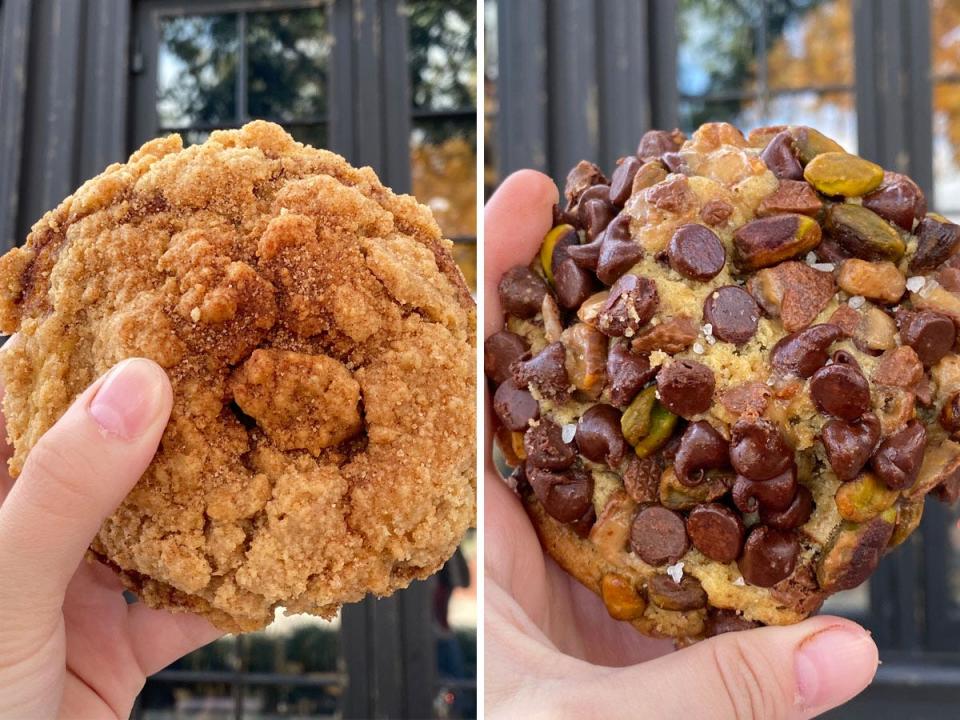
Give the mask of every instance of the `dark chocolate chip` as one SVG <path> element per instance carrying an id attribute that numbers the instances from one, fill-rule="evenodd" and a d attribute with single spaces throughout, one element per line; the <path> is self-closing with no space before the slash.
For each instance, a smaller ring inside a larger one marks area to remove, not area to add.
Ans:
<path id="1" fill-rule="evenodd" d="M 908 177 L 898 173 L 887 171 L 880 186 L 863 197 L 862 202 L 863 206 L 907 231 L 911 231 L 915 220 L 922 218 L 926 211 L 926 201 L 922 191 L 916 183 Z"/>
<path id="2" fill-rule="evenodd" d="M 834 363 L 817 370 L 810 379 L 809 389 L 811 397 L 818 409 L 822 412 L 847 421 L 854 421 L 862 415 L 870 408 L 871 400 L 869 383 L 859 369 L 848 364 Z"/>
<path id="3" fill-rule="evenodd" d="M 571 246 L 567 248 L 567 255 L 576 262 L 580 267 L 590 271 L 596 271 L 597 266 L 603 241 L 606 235 L 606 231 L 590 242 L 584 244 Z"/>
<path id="4" fill-rule="evenodd" d="M 916 274 L 925 274 L 933 271 L 948 259 L 957 249 L 960 238 L 960 226 L 950 222 L 943 222 L 931 217 L 927 217 L 920 221 L 916 234 L 918 239 L 917 250 L 909 265 L 910 272 Z"/>
<path id="5" fill-rule="evenodd" d="M 680 514 L 658 505 L 649 505 L 639 511 L 633 521 L 630 532 L 630 548 L 645 562 L 654 566 L 676 563 L 687 552 L 689 545 L 684 520 Z"/>
<path id="6" fill-rule="evenodd" d="M 685 277 L 696 280 L 703 281 L 713 278 L 721 271 L 725 263 L 726 255 L 723 245 L 716 233 L 703 225 L 695 224 L 689 224 L 679 227 L 673 234 L 667 248 L 668 258 L 672 268 Z"/>
<path id="7" fill-rule="evenodd" d="M 554 267 L 554 283 L 558 305 L 563 308 L 569 310 L 577 308 L 596 290 L 595 282 L 591 273 L 576 263 L 572 257 L 567 257 Z"/>
<path id="8" fill-rule="evenodd" d="M 725 468 L 729 466 L 729 443 L 708 421 L 698 421 L 688 425 L 681 438 L 679 448 L 675 458 L 674 469 L 679 481 L 686 486 L 693 487 L 703 482 L 707 470 Z"/>
<path id="9" fill-rule="evenodd" d="M 687 520 L 687 531 L 693 545 L 710 559 L 723 563 L 733 562 L 739 555 L 742 547 L 745 531 L 744 524 L 738 515 L 725 506 L 715 503 L 705 503 L 697 506 L 691 510 Z"/>
<path id="10" fill-rule="evenodd" d="M 636 156 L 629 156 L 619 160 L 616 168 L 612 174 L 609 193 L 609 201 L 613 206 L 622 207 L 631 195 L 633 182 L 637 172 L 643 163 Z"/>
<path id="11" fill-rule="evenodd" d="M 626 445 L 621 428 L 621 412 L 610 405 L 600 404 L 589 408 L 578 421 L 575 438 L 580 454 L 590 460 L 600 463 L 606 463 L 612 467 L 617 466 L 622 460 L 626 451 Z"/>
<path id="12" fill-rule="evenodd" d="M 733 285 L 718 287 L 704 300 L 703 313 L 704 321 L 710 323 L 713 329 L 712 334 L 718 339 L 738 345 L 742 345 L 751 339 L 757 330 L 760 314 L 760 310 L 752 296 L 743 288 Z"/>
<path id="13" fill-rule="evenodd" d="M 518 387 L 526 387 L 531 384 L 545 397 L 561 400 L 568 397 L 570 384 L 565 366 L 566 354 L 563 344 L 559 342 L 554 342 L 547 346 L 539 353 L 528 359 L 524 357 L 514 363 L 511 368 L 514 380 Z"/>
<path id="14" fill-rule="evenodd" d="M 611 285 L 642 258 L 643 254 L 642 246 L 630 239 L 629 226 L 630 219 L 628 215 L 621 213 L 609 226 L 604 234 L 596 268 L 597 277 L 605 284 Z"/>
<path id="15" fill-rule="evenodd" d="M 561 522 L 568 523 L 579 520 L 593 508 L 593 476 L 579 465 L 559 472 L 541 468 L 527 467 L 527 478 L 536 496 L 548 514 Z"/>
<path id="16" fill-rule="evenodd" d="M 743 554 L 738 563 L 740 570 L 746 582 L 759 587 L 770 587 L 788 577 L 793 571 L 801 551 L 799 542 L 794 532 L 781 530 L 759 525 L 752 530 L 745 544 Z"/>
<path id="17" fill-rule="evenodd" d="M 583 193 L 590 187 L 601 184 L 606 184 L 607 180 L 598 166 L 583 159 L 569 171 L 567 176 L 564 194 L 567 201 L 566 210 L 574 210 Z"/>
<path id="18" fill-rule="evenodd" d="M 657 385 L 661 404 L 674 414 L 687 418 L 709 410 L 715 388 L 715 378 L 712 370 L 703 364 L 689 360 L 682 359 L 671 362 L 658 372 Z"/>
<path id="19" fill-rule="evenodd" d="M 821 438 L 829 464 L 839 479 L 843 481 L 853 480 L 866 464 L 880 439 L 881 427 L 878 418 L 872 413 L 865 413 L 859 420 L 850 423 L 839 420 L 832 420 L 826 423 L 821 432 Z"/>
<path id="20" fill-rule="evenodd" d="M 542 418 L 535 426 L 531 427 L 525 432 L 523 440 L 527 467 L 531 467 L 554 470 L 562 470 L 571 466 L 575 460 L 576 454 L 573 447 L 563 440 L 561 427 L 547 418 Z"/>
<path id="21" fill-rule="evenodd" d="M 945 315 L 929 310 L 923 310 L 918 312 L 905 314 L 899 330 L 901 339 L 903 343 L 913 348 L 924 365 L 929 367 L 935 364 L 947 354 L 953 348 L 956 338 L 956 329 L 951 319 Z"/>
<path id="22" fill-rule="evenodd" d="M 748 620 L 739 615 L 733 610 L 711 608 L 708 612 L 704 625 L 704 631 L 707 638 L 727 633 L 753 629 L 763 626 L 760 622 Z"/>
<path id="23" fill-rule="evenodd" d="M 915 482 L 923 460 L 926 443 L 926 429 L 918 420 L 910 420 L 906 425 L 889 436 L 882 442 L 871 459 L 870 464 L 875 473 L 889 488 L 898 490 L 911 487 Z"/>
<path id="24" fill-rule="evenodd" d="M 700 218 L 706 225 L 714 227 L 727 221 L 734 211 L 734 207 L 729 203 L 725 201 L 717 199 L 711 199 L 704 203 L 700 212 Z"/>
<path id="25" fill-rule="evenodd" d="M 788 131 L 783 131 L 774 136 L 759 156 L 778 179 L 801 180 L 803 176 L 803 169 L 795 152 L 792 137 Z"/>
<path id="26" fill-rule="evenodd" d="M 797 490 L 791 503 L 785 510 L 775 511 L 761 503 L 759 509 L 759 515 L 761 523 L 777 529 L 788 530 L 797 528 L 805 524 L 809 519 L 812 513 L 814 505 L 811 491 L 806 486 L 800 485 Z"/>
<path id="27" fill-rule="evenodd" d="M 665 153 L 679 150 L 683 143 L 683 135 L 678 131 L 650 130 L 643 135 L 638 145 L 636 156 L 644 162 L 658 158 Z"/>
<path id="28" fill-rule="evenodd" d="M 511 377 L 510 370 L 510 365 L 527 351 L 526 343 L 522 337 L 509 331 L 501 330 L 487 338 L 484 343 L 484 373 L 496 386 Z"/>
<path id="29" fill-rule="evenodd" d="M 678 583 L 668 575 L 654 575 L 649 581 L 647 586 L 649 600 L 655 605 L 665 610 L 678 611 L 691 611 L 705 607 L 707 603 L 707 595 L 699 581 L 691 575 L 684 575 Z"/>
<path id="30" fill-rule="evenodd" d="M 828 350 L 831 344 L 843 337 L 843 331 L 835 324 L 818 324 L 784 337 L 774 345 L 771 351 L 770 362 L 776 370 L 784 374 L 792 374 L 804 378 L 810 377 L 816 370 L 825 365 L 829 357 Z"/>
<path id="31" fill-rule="evenodd" d="M 521 432 L 526 430 L 530 421 L 539 417 L 539 404 L 528 391 L 517 386 L 512 379 L 507 379 L 499 385 L 494 395 L 493 403 L 494 411 L 502 424 L 511 431 Z"/>
<path id="32" fill-rule="evenodd" d="M 731 494 L 734 505 L 744 513 L 750 513 L 762 508 L 774 511 L 783 511 L 789 508 L 797 492 L 798 485 L 795 465 L 791 465 L 783 472 L 772 478 L 764 480 L 751 480 L 741 475 L 737 476 L 734 482 Z"/>
<path id="33" fill-rule="evenodd" d="M 625 335 L 634 335 L 654 314 L 659 304 L 656 284 L 649 278 L 632 274 L 627 274 L 620 277 L 611 287 L 609 297 L 597 315 L 597 328 L 607 336 L 617 337 Z"/>
<path id="34" fill-rule="evenodd" d="M 766 480 L 781 474 L 793 465 L 793 452 L 777 426 L 769 420 L 747 416 L 740 419 L 731 427 L 730 462 L 737 473 L 751 480 Z"/>
<path id="35" fill-rule="evenodd" d="M 616 343 L 610 348 L 607 359 L 606 373 L 609 385 L 611 402 L 616 406 L 622 408 L 627 406 L 638 392 L 657 374 L 658 368 L 650 366 L 648 354 L 633 354 L 624 343 Z"/>
<path id="36" fill-rule="evenodd" d="M 504 313 L 528 320 L 540 312 L 544 295 L 549 291 L 543 279 L 527 267 L 522 265 L 518 265 L 509 269 L 502 277 L 498 286 L 499 297 Z"/>

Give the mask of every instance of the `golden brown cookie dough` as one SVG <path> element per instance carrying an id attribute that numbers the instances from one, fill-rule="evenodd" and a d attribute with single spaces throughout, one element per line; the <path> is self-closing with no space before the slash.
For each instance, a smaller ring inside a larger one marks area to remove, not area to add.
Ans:
<path id="1" fill-rule="evenodd" d="M 608 180 L 600 168 L 583 160 L 568 175 L 564 207 L 554 207 L 554 224 L 534 262 L 508 269 L 498 287 L 506 325 L 485 344 L 485 371 L 495 390 L 496 438 L 545 549 L 566 570 L 600 595 L 611 615 L 647 633 L 685 641 L 761 624 L 791 624 L 816 611 L 828 595 L 860 584 L 872 573 L 883 553 L 903 541 L 918 525 L 928 493 L 953 503 L 960 492 L 960 359 L 956 344 L 960 315 L 960 227 L 927 209 L 923 193 L 913 181 L 853 155 L 811 127 L 761 127 L 746 137 L 731 125 L 711 122 L 685 138 L 678 131 L 646 133 L 635 155 L 620 160 Z"/>
<path id="2" fill-rule="evenodd" d="M 199 612 L 227 631 L 259 629 L 271 621 L 276 607 L 331 617 L 342 603 L 390 593 L 438 570 L 475 519 L 474 302 L 428 209 L 384 187 L 370 168 L 356 169 L 333 153 L 298 144 L 277 125 L 255 121 L 238 130 L 214 132 L 206 143 L 184 149 L 177 135 L 148 142 L 124 164 L 113 164 L 36 223 L 25 245 L 0 258 L 0 326 L 20 339 L 1 359 L 8 433 L 15 450 L 9 468 L 18 475 L 31 448 L 86 386 L 124 357 L 143 356 L 157 361 L 169 374 L 175 395 L 171 418 L 153 462 L 123 504 L 104 524 L 90 551 L 118 571 L 125 584 L 151 606 Z"/>

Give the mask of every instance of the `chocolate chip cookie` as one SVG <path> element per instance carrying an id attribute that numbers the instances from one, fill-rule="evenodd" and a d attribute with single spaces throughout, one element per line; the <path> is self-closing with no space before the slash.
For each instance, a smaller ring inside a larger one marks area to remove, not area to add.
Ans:
<path id="1" fill-rule="evenodd" d="M 0 327 L 19 339 L 0 359 L 8 433 L 15 450 L 9 467 L 16 476 L 32 447 L 82 390 L 114 364 L 132 355 L 152 358 L 166 370 L 173 388 L 173 410 L 156 457 L 131 493 L 102 527 L 90 550 L 94 557 L 116 569 L 125 584 L 151 606 L 199 612 L 226 631 L 255 630 L 272 621 L 276 607 L 331 617 L 341 605 L 372 593 L 386 595 L 439 569 L 475 518 L 474 302 L 427 207 L 384 187 L 370 168 L 355 168 L 333 153 L 298 144 L 277 125 L 256 121 L 238 130 L 214 132 L 206 143 L 184 149 L 177 135 L 151 141 L 80 188 L 35 225 L 25 245 L 0 258 Z"/>
<path id="2" fill-rule="evenodd" d="M 619 160 L 609 178 L 594 164 L 582 160 L 568 175 L 563 206 L 554 208 L 554 225 L 533 262 L 510 269 L 498 285 L 505 327 L 485 341 L 485 371 L 493 388 L 498 444 L 513 470 L 513 479 L 547 552 L 577 579 L 600 595 L 611 615 L 647 633 L 687 641 L 742 628 L 797 622 L 817 610 L 828 595 L 857 586 L 870 576 L 883 554 L 899 544 L 918 526 L 928 494 L 951 503 L 960 495 L 960 361 L 956 344 L 960 310 L 960 227 L 928 209 L 922 190 L 911 179 L 844 151 L 839 144 L 808 126 L 763 127 L 745 136 L 730 124 L 710 122 L 687 138 L 678 132 L 648 131 L 634 155 Z"/>

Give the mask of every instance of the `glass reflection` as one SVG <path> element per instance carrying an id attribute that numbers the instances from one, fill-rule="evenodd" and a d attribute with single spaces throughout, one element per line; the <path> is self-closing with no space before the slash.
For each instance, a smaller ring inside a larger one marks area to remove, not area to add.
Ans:
<path id="1" fill-rule="evenodd" d="M 425 110 L 447 110 L 474 107 L 476 95 L 476 4 L 470 0 L 416 0 L 406 4 L 410 40 L 409 62 L 413 108 Z"/>
<path id="2" fill-rule="evenodd" d="M 678 10 L 678 89 L 682 95 L 702 95 L 727 91 L 747 92 L 752 89 L 755 74 L 756 38 L 755 28 L 759 19 L 759 3 L 748 3 L 743 5 L 722 0 L 682 0 Z"/>

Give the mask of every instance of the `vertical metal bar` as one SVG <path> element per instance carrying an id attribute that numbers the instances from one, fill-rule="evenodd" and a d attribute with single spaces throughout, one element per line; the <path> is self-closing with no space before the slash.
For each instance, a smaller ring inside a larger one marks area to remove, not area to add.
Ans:
<path id="1" fill-rule="evenodd" d="M 403 10 L 401 0 L 382 0 L 382 61 L 384 116 L 390 119 L 384 124 L 385 168 L 385 181 L 394 191 L 406 193 L 411 191 L 410 145 L 411 121 L 410 75 L 408 49 L 408 27 L 406 14 Z"/>
<path id="2" fill-rule="evenodd" d="M 329 75 L 328 115 L 330 119 L 329 144 L 331 149 L 348 157 L 353 157 L 354 142 L 353 121 L 353 111 L 355 106 L 354 89 L 353 37 L 352 22 L 353 17 L 352 0 L 335 0 L 334 4 L 327 10 L 328 24 L 334 40 L 331 56 L 331 65 Z"/>
<path id="3" fill-rule="evenodd" d="M 347 720 L 358 718 L 368 718 L 372 716 L 373 682 L 367 667 L 367 658 L 373 654 L 372 641 L 368 616 L 372 599 L 368 598 L 361 602 L 344 606 L 341 612 L 341 646 L 348 679 L 344 700 L 343 715 Z"/>
<path id="4" fill-rule="evenodd" d="M 598 66 L 597 71 L 599 91 L 600 124 L 598 162 L 610 171 L 619 157 L 633 153 L 640 137 L 650 126 L 648 59 L 646 44 L 648 33 L 646 4 L 633 0 L 608 0 L 597 3 Z"/>
<path id="5" fill-rule="evenodd" d="M 5 251 L 14 246 L 22 239 L 17 229 L 23 136 L 30 30 L 33 0 L 5 0 L 0 8 L 0 157 L 5 159 L 0 165 L 0 250 Z"/>
<path id="6" fill-rule="evenodd" d="M 248 112 L 247 81 L 248 76 L 246 38 L 247 30 L 247 12 L 242 10 L 236 13 L 238 51 L 236 67 L 235 98 L 235 116 L 238 127 L 249 120 Z"/>
<path id="7" fill-rule="evenodd" d="M 158 122 L 156 109 L 157 91 L 157 72 L 159 45 L 159 14 L 155 7 L 144 3 L 137 3 L 134 7 L 134 18 L 133 25 L 135 34 L 132 40 L 134 71 L 131 90 L 130 127 L 128 151 L 138 147 L 157 134 Z"/>
<path id="8" fill-rule="evenodd" d="M 547 42 L 549 103 L 548 115 L 549 153 L 549 168 L 555 180 L 561 185 L 570 168 L 583 159 L 595 160 L 598 156 L 598 85 L 597 81 L 595 16 L 592 3 L 575 0 L 553 0 L 548 6 L 548 25 Z"/>
<path id="9" fill-rule="evenodd" d="M 499 110 L 497 121 L 500 155 L 499 171 L 502 177 L 525 166 L 545 171 L 548 165 L 547 148 L 547 56 L 546 0 L 526 0 L 519 2 L 499 0 L 498 6 Z"/>
<path id="10" fill-rule="evenodd" d="M 650 28 L 649 44 L 650 54 L 650 81 L 652 104 L 652 124 L 654 128 L 668 129 L 676 127 L 678 123 L 677 52 L 677 0 L 649 0 Z"/>
<path id="11" fill-rule="evenodd" d="M 433 595 L 436 581 L 434 577 L 423 581 L 416 581 L 397 595 L 400 606 L 401 634 L 404 674 L 403 682 L 405 698 L 406 718 L 428 718 L 432 713 L 432 702 L 437 690 L 437 640 L 431 613 Z"/>
<path id="12" fill-rule="evenodd" d="M 353 0 L 355 21 L 353 26 L 354 48 L 356 102 L 354 124 L 356 133 L 354 151 L 351 161 L 358 165 L 370 165 L 379 174 L 384 173 L 385 155 L 383 143 L 383 113 L 382 82 L 381 23 L 378 0 Z"/>
<path id="13" fill-rule="evenodd" d="M 874 3 L 868 0 L 854 0 L 853 9 L 854 50 L 855 70 L 855 95 L 857 118 L 858 152 L 865 157 L 876 157 L 879 151 L 881 115 L 877 101 L 878 89 L 876 76 L 874 72 L 874 60 L 877 54 L 876 7 Z"/>
<path id="14" fill-rule="evenodd" d="M 908 49 L 906 53 L 906 79 L 903 83 L 907 95 L 903 106 L 906 111 L 907 127 L 906 134 L 910 175 L 920 186 L 932 203 L 933 195 L 933 120 L 932 113 L 933 93 L 931 73 L 931 20 L 929 3 L 918 3 L 902 0 L 901 9 Z"/>

